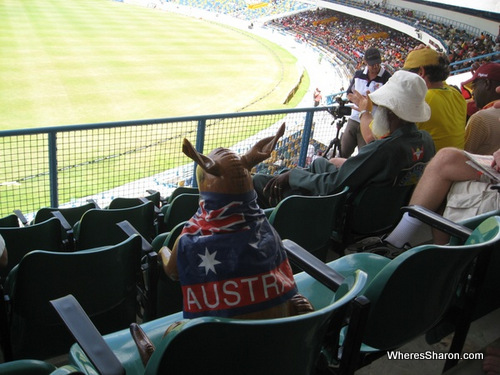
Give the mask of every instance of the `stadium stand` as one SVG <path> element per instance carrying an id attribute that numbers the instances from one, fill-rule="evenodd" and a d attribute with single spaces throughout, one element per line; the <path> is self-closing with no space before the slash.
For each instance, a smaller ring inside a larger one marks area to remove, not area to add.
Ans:
<path id="1" fill-rule="evenodd" d="M 408 50 L 418 44 L 418 40 L 378 24 L 329 9 L 310 10 L 310 5 L 292 0 L 284 0 L 267 3 L 256 2 L 251 5 L 242 0 L 225 1 L 191 0 L 179 0 L 178 4 L 227 15 L 248 21 L 270 17 L 279 17 L 264 24 L 265 28 L 273 29 L 291 36 L 298 42 L 318 46 L 332 55 L 334 59 L 351 71 L 355 70 L 362 61 L 362 51 L 369 45 L 375 44 L 384 54 L 384 62 L 393 71 L 401 67 Z M 457 62 L 456 69 L 467 68 L 473 63 L 466 60 L 483 56 L 479 61 L 489 61 L 492 57 L 488 55 L 500 51 L 492 35 L 455 22 L 433 22 L 428 15 L 407 9 L 383 7 L 366 2 L 348 1 L 333 1 L 391 17 L 415 26 L 424 31 L 437 36 L 446 44 L 451 61 Z M 314 154 L 319 153 L 326 148 L 327 143 L 318 140 L 320 124 L 307 120 L 307 116 L 318 118 L 320 112 L 312 111 L 294 118 L 295 125 L 278 144 L 270 159 L 257 166 L 255 172 L 275 174 L 286 168 L 303 167 L 311 160 L 306 158 L 307 145 L 311 146 Z M 166 188 L 171 191 L 178 186 L 193 184 L 191 164 L 176 170 L 167 182 L 155 175 L 153 184 L 149 188 Z M 101 160 L 94 160 L 88 163 L 97 164 Z M 102 196 L 102 191 L 95 194 Z M 131 192 L 132 197 L 138 192 Z M 268 123 L 273 123 L 273 117 Z M 148 143 L 147 149 L 152 148 Z M 303 12 L 298 15 L 294 12 Z"/>

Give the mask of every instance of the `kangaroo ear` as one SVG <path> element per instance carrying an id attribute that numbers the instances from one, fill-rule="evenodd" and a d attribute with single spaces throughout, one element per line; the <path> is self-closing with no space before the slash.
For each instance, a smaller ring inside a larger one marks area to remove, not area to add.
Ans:
<path id="1" fill-rule="evenodd" d="M 280 127 L 276 135 L 269 137 L 263 139 L 256 143 L 246 154 L 241 157 L 242 162 L 246 169 L 251 170 L 251 168 L 266 159 L 270 157 L 271 153 L 274 149 L 278 141 L 283 135 L 285 131 L 285 122 Z"/>
<path id="2" fill-rule="evenodd" d="M 188 140 L 184 137 L 182 148 L 183 153 L 194 161 L 206 172 L 213 175 L 217 176 L 221 175 L 220 167 L 213 159 L 198 152 Z"/>

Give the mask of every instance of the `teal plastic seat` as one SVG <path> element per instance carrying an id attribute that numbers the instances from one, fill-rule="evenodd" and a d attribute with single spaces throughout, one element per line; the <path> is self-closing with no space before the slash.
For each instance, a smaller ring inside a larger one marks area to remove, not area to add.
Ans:
<path id="1" fill-rule="evenodd" d="M 297 375 L 312 374 L 319 359 L 326 332 L 331 332 L 331 326 L 343 323 L 351 302 L 358 296 L 366 281 L 366 274 L 362 272 L 354 272 L 345 282 L 336 294 L 330 291 L 318 297 L 324 300 L 324 305 L 315 300 L 316 311 L 307 314 L 284 318 L 259 320 L 246 320 L 206 317 L 193 319 L 177 328 L 166 337 L 162 338 L 166 328 L 172 323 L 182 319 L 182 314 L 178 313 L 143 324 L 142 328 L 157 347 L 145 369 L 140 359 L 136 348 L 127 330 L 117 332 L 103 337 L 121 363 L 127 375 L 144 374 L 250 374 Z M 78 344 L 72 347 L 70 354 L 70 364 L 88 375 L 96 370 Z M 305 292 L 315 283 L 310 276 L 300 273 L 297 279 L 300 292 Z M 324 285 L 320 292 L 325 292 Z M 304 290 L 300 287 L 304 282 Z"/>
<path id="2" fill-rule="evenodd" d="M 5 375 L 48 375 L 57 369 L 55 365 L 39 360 L 24 359 L 22 360 L 12 361 L 4 363 L 0 363 L 0 374 Z"/>
<path id="3" fill-rule="evenodd" d="M 337 218 L 341 215 L 347 196 L 349 188 L 347 186 L 344 190 L 336 194 L 324 196 L 304 196 L 296 195 L 290 196 L 281 201 L 273 210 L 269 217 L 269 221 L 276 230 L 282 239 L 290 239 L 314 255 L 321 260 L 325 262 L 327 258 L 327 253 L 331 246 L 332 229 Z"/>
<path id="4" fill-rule="evenodd" d="M 170 232 L 176 225 L 180 223 L 188 220 L 195 214 L 199 207 L 199 194 L 193 194 L 183 193 L 176 196 L 170 203 L 166 205 L 161 209 L 164 214 L 164 223 L 162 226 L 162 232 Z"/>
<path id="5" fill-rule="evenodd" d="M 80 250 L 109 245 L 113 245 L 122 241 L 128 237 L 120 227 L 115 224 L 126 220 L 148 241 L 152 240 L 156 234 L 155 225 L 154 203 L 149 201 L 140 205 L 127 208 L 117 209 L 93 209 L 89 210 L 84 214 L 79 222 L 75 224 L 74 231 L 74 235 L 76 243 L 76 249 Z"/>
<path id="6" fill-rule="evenodd" d="M 337 225 L 334 231 L 334 240 L 339 243 L 342 250 L 348 245 L 355 242 L 361 238 L 383 234 L 389 232 L 397 223 L 401 216 L 401 207 L 407 205 L 411 197 L 413 191 L 425 168 L 426 163 L 416 163 L 413 167 L 402 170 L 394 181 L 386 184 L 371 184 L 357 191 L 350 191 L 349 196 L 346 203 L 344 221 Z"/>
<path id="7" fill-rule="evenodd" d="M 464 344 L 471 323 L 493 311 L 500 308 L 500 270 L 500 247 L 496 247 L 482 253 L 470 268 L 465 271 L 462 283 L 457 290 L 456 296 L 446 314 L 441 321 L 426 334 L 427 343 L 433 344 L 440 341 L 444 337 L 454 332 L 452 344 L 460 350 Z M 496 210 L 465 219 L 457 224 L 473 230 L 488 218 L 500 216 L 500 210 Z M 458 245 L 463 243 L 462 237 L 452 236 L 449 244 Z"/>
<path id="8" fill-rule="evenodd" d="M 484 279 L 481 280 L 481 286 L 479 289 L 473 315 L 473 319 L 477 319 L 500 307 L 500 248 L 495 248 L 484 260 L 485 262 L 483 271 L 479 271 L 484 273 Z M 460 224 L 472 229 L 474 229 L 489 217 L 500 216 L 500 210 L 497 210 L 486 213 L 461 221 Z M 452 244 L 456 239 L 451 239 Z"/>
<path id="9" fill-rule="evenodd" d="M 361 365 L 367 364 L 372 359 L 379 356 L 386 351 L 396 349 L 430 330 L 443 317 L 456 293 L 464 272 L 481 253 L 500 246 L 500 217 L 492 217 L 480 224 L 474 231 L 464 245 L 454 246 L 423 245 L 409 250 L 392 260 L 375 254 L 360 253 L 343 256 L 328 265 L 341 274 L 348 274 L 355 269 L 360 269 L 368 273 L 368 281 L 362 292 L 370 301 L 371 306 L 361 349 L 365 361 Z"/>
<path id="10" fill-rule="evenodd" d="M 33 251 L 26 255 L 10 273 L 7 282 L 10 287 L 10 319 L 8 323 L 13 359 L 31 358 L 36 359 L 45 359 L 67 353 L 74 340 L 69 332 L 48 301 L 70 294 L 75 296 L 101 333 L 108 333 L 123 329 L 136 320 L 136 286 L 140 268 L 141 240 L 140 236 L 134 235 L 116 245 L 70 253 L 62 253 L 43 251 Z"/>
<path id="11" fill-rule="evenodd" d="M 64 251 L 63 243 L 61 225 L 59 220 L 54 217 L 43 222 L 23 227 L 0 227 L 0 234 L 4 238 L 8 251 L 8 266 L 0 269 L 0 278 L 4 281 L 10 270 L 21 261 L 24 256 L 31 251 L 35 250 Z"/>

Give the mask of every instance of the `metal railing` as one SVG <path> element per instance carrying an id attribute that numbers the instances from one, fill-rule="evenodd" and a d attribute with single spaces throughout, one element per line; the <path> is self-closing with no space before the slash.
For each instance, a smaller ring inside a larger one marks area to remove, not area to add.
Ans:
<path id="1" fill-rule="evenodd" d="M 207 153 L 217 147 L 229 147 L 241 154 L 247 151 L 257 140 L 273 134 L 282 123 L 286 122 L 286 132 L 270 158 L 256 167 L 254 171 L 274 174 L 284 168 L 307 165 L 313 155 L 320 150 L 324 151 L 335 136 L 334 118 L 323 107 L 226 114 L 121 122 L 0 131 L 0 218 L 20 209 L 28 217 L 44 206 L 58 207 L 77 206 L 92 198 L 101 206 L 105 206 L 116 196 L 130 197 L 147 195 L 147 190 L 156 190 L 166 197 L 175 187 L 185 185 L 197 185 L 193 178 L 194 163 L 182 153 L 181 142 L 186 137 L 201 151 Z"/>

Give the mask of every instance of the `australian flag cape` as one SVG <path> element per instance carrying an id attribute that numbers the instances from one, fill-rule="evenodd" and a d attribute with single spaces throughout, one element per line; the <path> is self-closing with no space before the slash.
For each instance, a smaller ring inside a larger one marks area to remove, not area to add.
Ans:
<path id="1" fill-rule="evenodd" d="M 177 262 L 184 303 L 183 309 L 185 318 L 192 318 L 200 316 L 211 316 L 228 317 L 263 310 L 282 303 L 297 293 L 297 289 L 289 262 L 279 236 L 266 218 L 265 214 L 257 204 L 255 191 L 240 195 L 236 195 L 202 192 L 200 199 L 200 208 L 185 226 L 178 241 L 177 254 Z"/>

